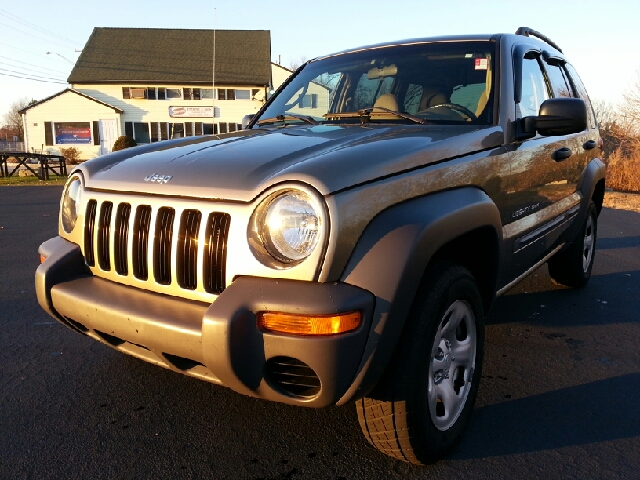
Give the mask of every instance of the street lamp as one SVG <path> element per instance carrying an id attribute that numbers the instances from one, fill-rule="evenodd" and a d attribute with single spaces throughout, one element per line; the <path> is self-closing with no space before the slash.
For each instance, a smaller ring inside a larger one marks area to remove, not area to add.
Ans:
<path id="1" fill-rule="evenodd" d="M 48 52 L 50 51 L 46 52 L 47 55 L 54 54 L 62 58 L 69 63 L 73 65 L 75 65 L 76 64 L 72 61 L 68 59 L 62 55 L 56 52 Z"/>

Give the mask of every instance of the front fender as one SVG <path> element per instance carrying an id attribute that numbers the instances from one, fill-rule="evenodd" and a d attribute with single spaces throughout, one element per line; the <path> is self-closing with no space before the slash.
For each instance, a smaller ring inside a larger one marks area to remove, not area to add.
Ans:
<path id="1" fill-rule="evenodd" d="M 472 187 L 464 187 L 418 198 L 393 206 L 379 214 L 365 229 L 353 252 L 341 277 L 341 281 L 368 290 L 376 296 L 376 305 L 370 330 L 363 356 L 352 385 L 338 403 L 339 405 L 366 395 L 375 385 L 384 371 L 394 351 L 419 286 L 429 262 L 437 251 L 456 238 L 480 228 L 488 227 L 494 230 L 497 240 L 501 241 L 502 229 L 499 211 L 494 203 L 482 190 Z"/>

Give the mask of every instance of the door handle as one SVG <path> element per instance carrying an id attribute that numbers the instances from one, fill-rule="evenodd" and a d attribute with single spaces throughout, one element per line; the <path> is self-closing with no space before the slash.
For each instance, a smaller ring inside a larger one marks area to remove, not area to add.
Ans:
<path id="1" fill-rule="evenodd" d="M 572 152 L 570 148 L 566 147 L 562 147 L 554 152 L 552 155 L 552 157 L 556 162 L 560 162 L 565 160 L 569 158 L 572 154 Z"/>
<path id="2" fill-rule="evenodd" d="M 597 142 L 594 140 L 587 140 L 589 141 L 585 142 L 583 146 L 584 150 L 590 150 L 596 147 L 597 146 Z"/>

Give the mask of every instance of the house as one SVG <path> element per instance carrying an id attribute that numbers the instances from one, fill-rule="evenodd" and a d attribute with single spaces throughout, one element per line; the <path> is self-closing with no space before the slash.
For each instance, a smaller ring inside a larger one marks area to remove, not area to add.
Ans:
<path id="1" fill-rule="evenodd" d="M 149 143 L 172 138 L 232 132 L 240 129 L 243 116 L 257 112 L 264 102 L 269 90 L 278 86 L 292 72 L 270 62 L 270 32 L 261 30 L 203 30 L 124 28 L 94 28 L 68 79 L 71 87 L 21 110 L 25 131 L 26 149 L 56 153 L 60 147 L 77 147 L 82 158 L 86 159 L 110 152 L 117 136 L 129 135 L 139 143 Z"/>

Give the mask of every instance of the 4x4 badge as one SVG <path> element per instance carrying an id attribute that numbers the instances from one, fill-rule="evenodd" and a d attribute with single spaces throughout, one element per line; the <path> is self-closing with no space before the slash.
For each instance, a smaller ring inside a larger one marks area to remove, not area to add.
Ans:
<path id="1" fill-rule="evenodd" d="M 173 177 L 170 175 L 159 175 L 155 173 L 144 178 L 144 181 L 156 182 L 161 183 L 166 183 L 172 179 Z"/>

